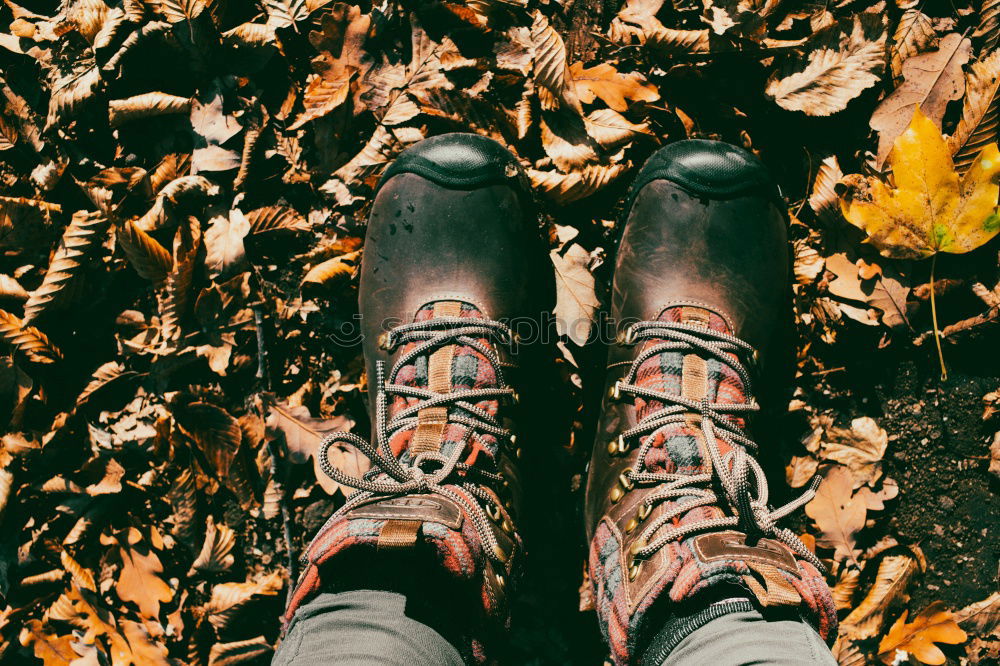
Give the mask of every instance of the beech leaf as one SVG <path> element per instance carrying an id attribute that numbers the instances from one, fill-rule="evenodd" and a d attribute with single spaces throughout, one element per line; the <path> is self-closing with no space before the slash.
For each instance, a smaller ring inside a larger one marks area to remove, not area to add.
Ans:
<path id="1" fill-rule="evenodd" d="M 884 63 L 884 49 L 887 34 L 881 16 L 869 13 L 854 14 L 849 24 L 832 27 L 817 34 L 811 43 L 814 47 L 803 60 L 790 61 L 784 69 L 775 72 L 768 81 L 765 92 L 782 108 L 793 111 L 800 111 L 812 116 L 826 116 L 845 109 L 848 103 L 877 82 Z"/>
<path id="2" fill-rule="evenodd" d="M 892 549 L 879 560 L 876 574 L 864 597 L 841 622 L 841 634 L 852 640 L 870 639 L 880 634 L 884 627 L 888 613 L 900 605 L 908 599 L 906 591 L 913 576 L 924 569 L 926 564 L 922 551 L 916 545 L 906 548 Z"/>
<path id="3" fill-rule="evenodd" d="M 273 434 L 281 432 L 292 462 L 302 464 L 312 457 L 317 481 L 328 494 L 335 494 L 341 487 L 320 469 L 317 453 L 322 440 L 329 433 L 350 430 L 354 424 L 349 418 L 342 416 L 326 419 L 313 418 L 305 406 L 292 407 L 277 402 L 270 406 L 266 425 Z M 330 448 L 328 454 L 332 462 L 341 469 L 354 476 L 359 476 L 368 470 L 371 462 L 349 445 L 341 444 Z"/>
<path id="4" fill-rule="evenodd" d="M 875 168 L 881 168 L 887 158 L 896 138 L 907 128 L 917 108 L 936 125 L 940 127 L 948 102 L 960 98 L 964 90 L 964 78 L 963 67 L 971 56 L 971 41 L 956 32 L 942 38 L 939 49 L 909 58 L 903 66 L 904 83 L 898 87 L 880 103 L 871 117 L 870 126 L 879 133 L 879 144 Z"/>
<path id="5" fill-rule="evenodd" d="M 955 130 L 948 140 L 948 145 L 953 154 L 953 159 L 958 172 L 963 175 L 972 164 L 978 154 L 991 144 L 996 143 L 998 132 L 998 116 L 1000 116 L 1000 102 L 997 97 L 1000 86 L 1000 51 L 994 51 L 986 57 L 972 64 L 966 78 L 962 116 Z"/>

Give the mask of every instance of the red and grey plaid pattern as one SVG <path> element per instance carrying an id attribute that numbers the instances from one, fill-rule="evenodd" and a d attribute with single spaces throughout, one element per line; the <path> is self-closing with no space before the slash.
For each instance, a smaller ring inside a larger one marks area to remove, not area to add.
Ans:
<path id="1" fill-rule="evenodd" d="M 631 613 L 624 594 L 625 572 L 621 560 L 621 545 L 612 530 L 603 521 L 598 527 L 590 545 L 589 569 L 595 590 L 595 608 L 615 663 L 624 664 L 636 659 L 638 642 L 649 631 L 659 629 L 644 625 L 650 607 L 665 599 L 680 603 L 714 586 L 722 584 L 742 586 L 743 577 L 751 572 L 744 561 L 728 559 L 704 563 L 694 556 L 691 546 L 694 536 L 664 546 L 669 564 L 660 580 L 648 590 Z M 645 461 L 648 471 L 684 474 L 704 473 L 708 467 L 699 446 L 700 427 L 685 423 L 672 423 L 642 438 L 643 444 L 650 437 L 653 441 Z M 780 572 L 799 593 L 821 636 L 829 640 L 836 631 L 836 612 L 829 589 L 822 576 L 810 563 L 799 560 L 800 577 Z M 672 350 L 647 359 L 638 370 L 635 382 L 638 386 L 666 393 L 681 394 L 684 353 Z M 736 372 L 716 359 L 707 358 L 707 399 L 714 402 L 743 403 L 747 398 L 742 380 Z M 661 529 L 725 515 L 723 509 L 717 506 L 705 506 L 692 509 Z M 663 403 L 635 398 L 636 418 L 641 419 L 664 408 Z M 681 322 L 683 307 L 671 307 L 660 314 L 659 321 Z M 714 330 L 731 333 L 725 319 L 710 312 L 709 326 Z M 732 448 L 727 442 L 717 440 L 720 452 L 724 457 Z M 663 341 L 653 339 L 643 342 L 642 351 Z M 666 505 L 672 506 L 692 498 L 682 497 Z M 742 420 L 731 417 L 742 427 Z"/>
<path id="2" fill-rule="evenodd" d="M 464 345 L 456 345 L 451 365 L 452 391 L 496 387 L 497 379 L 494 367 L 474 348 Z M 417 358 L 414 363 L 401 368 L 396 378 L 398 384 L 417 387 L 429 386 L 429 356 L 423 355 Z M 492 460 L 497 452 L 497 441 L 492 435 L 482 434 L 470 442 L 472 448 L 468 458 L 463 462 L 474 464 L 481 452 Z M 449 423 L 442 434 L 441 453 L 446 456 L 453 454 L 453 446 L 459 446 L 468 429 L 460 424 Z M 408 450 L 413 434 L 412 429 L 398 433 L 390 442 L 393 452 L 405 463 L 408 459 Z M 418 399 L 396 396 L 390 410 L 390 416 L 403 408 L 417 404 Z M 500 404 L 494 400 L 484 400 L 474 405 L 495 417 Z M 462 303 L 459 316 L 467 318 L 481 318 L 479 310 L 471 304 Z M 428 321 L 435 315 L 433 302 L 419 310 L 414 321 Z M 401 355 L 413 349 L 418 343 L 410 343 L 402 349 Z M 481 343 L 486 344 L 488 340 L 480 339 Z M 455 408 L 456 413 L 462 413 L 461 409 Z"/>
<path id="3" fill-rule="evenodd" d="M 285 621 L 289 622 L 297 609 L 328 582 L 338 576 L 335 558 L 349 549 L 366 549 L 375 554 L 379 536 L 386 521 L 367 518 L 352 518 L 347 514 L 325 526 L 313 542 L 303 559 L 307 563 L 286 610 Z M 470 516 L 466 514 L 458 531 L 441 524 L 425 521 L 420 530 L 424 541 L 435 547 L 441 566 L 457 580 L 479 585 L 483 608 L 487 616 L 495 617 L 506 611 L 494 607 L 494 602 L 482 583 L 484 557 L 483 548 Z M 451 390 L 490 388 L 497 386 L 497 376 L 491 363 L 477 349 L 456 343 L 451 363 Z M 486 465 L 497 456 L 498 443 L 493 436 L 479 433 L 468 441 L 468 452 L 462 461 L 471 466 Z M 430 354 L 417 356 L 412 363 L 400 368 L 395 380 L 397 384 L 425 388 L 429 386 L 428 370 Z M 448 457 L 462 443 L 468 433 L 466 426 L 450 422 L 444 428 L 441 439 L 441 453 Z M 391 450 L 405 465 L 409 458 L 409 448 L 415 432 L 410 429 L 397 432 L 390 441 Z M 396 396 L 390 404 L 390 417 L 405 407 L 415 405 L 419 399 Z M 500 405 L 497 400 L 483 400 L 474 405 L 494 416 Z M 425 321 L 434 317 L 434 303 L 422 307 L 413 321 Z M 472 305 L 462 304 L 459 317 L 481 318 L 479 310 Z M 480 660 L 484 657 L 482 646 L 474 640 L 470 650 L 473 658 Z M 445 485 L 448 489 L 474 502 L 474 498 L 457 486 Z M 406 345 L 400 352 L 400 357 L 420 344 L 413 342 Z M 522 551 L 519 538 L 515 535 L 517 553 Z M 450 407 L 450 415 L 461 410 L 457 407 Z M 480 344 L 489 345 L 489 340 L 479 339 Z"/>

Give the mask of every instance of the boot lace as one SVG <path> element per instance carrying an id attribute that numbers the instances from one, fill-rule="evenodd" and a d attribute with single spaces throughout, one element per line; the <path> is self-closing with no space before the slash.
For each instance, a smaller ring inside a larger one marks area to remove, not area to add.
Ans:
<path id="1" fill-rule="evenodd" d="M 386 381 L 385 362 L 376 362 L 377 379 L 375 445 L 354 433 L 338 432 L 327 435 L 319 446 L 318 459 L 322 471 L 339 485 L 357 489 L 328 521 L 327 526 L 347 512 L 373 498 L 395 497 L 413 494 L 437 494 L 462 506 L 473 523 L 488 556 L 502 566 L 505 559 L 494 535 L 487 512 L 497 521 L 511 519 L 505 508 L 483 489 L 484 484 L 494 487 L 503 483 L 495 458 L 488 464 L 489 469 L 461 462 L 469 444 L 483 433 L 494 436 L 500 449 L 511 446 L 514 438 L 495 416 L 473 404 L 485 400 L 505 400 L 516 403 L 517 393 L 505 383 L 504 369 L 516 366 L 502 361 L 481 339 L 491 340 L 509 347 L 516 345 L 516 335 L 502 323 L 484 318 L 441 317 L 398 326 L 386 332 L 380 342 L 382 348 L 390 349 L 413 342 L 418 343 L 394 363 Z M 439 393 L 427 389 L 395 383 L 399 371 L 418 357 L 452 344 L 464 345 L 476 350 L 492 367 L 496 375 L 496 386 Z M 467 426 L 462 440 L 447 456 L 437 451 L 420 452 L 403 462 L 393 454 L 389 442 L 399 432 L 416 429 L 419 411 L 430 407 L 455 407 L 449 413 L 448 423 Z M 329 454 L 331 448 L 342 443 L 350 444 L 371 461 L 371 469 L 361 477 L 348 474 L 332 463 Z M 388 416 L 391 396 L 418 399 L 414 403 Z M 454 491 L 459 487 L 469 495 Z M 480 501 L 469 501 L 468 496 Z"/>
<path id="2" fill-rule="evenodd" d="M 630 366 L 624 377 L 613 385 L 613 397 L 628 396 L 663 403 L 664 407 L 647 415 L 621 434 L 624 441 L 644 437 L 667 425 L 686 422 L 697 413 L 711 461 L 711 472 L 700 474 L 669 473 L 649 470 L 645 461 L 654 441 L 654 437 L 646 437 L 639 447 L 636 468 L 624 472 L 629 484 L 660 487 L 645 500 L 639 513 L 647 515 L 657 504 L 682 498 L 692 498 L 677 503 L 645 527 L 637 539 L 643 546 L 633 552 L 638 559 L 647 559 L 668 543 L 682 539 L 694 533 L 736 528 L 751 536 L 765 536 L 778 540 L 823 572 L 824 567 L 816 556 L 788 529 L 777 527 L 777 521 L 812 500 L 819 484 L 819 477 L 815 479 L 800 497 L 777 509 L 768 506 L 768 488 L 764 472 L 754 457 L 758 450 L 757 444 L 745 435 L 733 417 L 747 417 L 760 410 L 756 401 L 730 403 L 692 400 L 682 395 L 653 390 L 634 384 L 640 367 L 647 360 L 665 352 L 704 353 L 732 369 L 742 380 L 746 395 L 752 395 L 751 374 L 740 358 L 756 359 L 756 352 L 752 346 L 737 337 L 699 325 L 679 322 L 645 321 L 633 324 L 625 330 L 622 342 L 629 345 L 652 339 L 664 340 L 642 351 L 633 361 L 614 364 Z M 668 522 L 696 508 L 720 503 L 718 486 L 733 515 L 689 522 L 658 532 Z M 731 450 L 722 456 L 717 440 L 730 444 Z"/>

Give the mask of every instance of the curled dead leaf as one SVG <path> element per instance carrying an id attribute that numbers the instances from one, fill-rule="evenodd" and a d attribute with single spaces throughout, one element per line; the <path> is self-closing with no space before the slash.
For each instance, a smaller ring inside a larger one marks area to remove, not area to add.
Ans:
<path id="1" fill-rule="evenodd" d="M 908 600 L 907 588 L 914 575 L 925 568 L 926 562 L 923 554 L 917 545 L 891 548 L 880 555 L 875 575 L 864 597 L 843 620 L 841 624 L 841 634 L 852 640 L 870 639 L 880 634 L 884 627 L 888 614 Z"/>
<path id="2" fill-rule="evenodd" d="M 579 200 L 590 196 L 614 181 L 628 170 L 631 165 L 625 164 L 602 165 L 596 164 L 567 174 L 556 171 L 546 171 L 531 169 L 525 169 L 534 188 L 542 194 L 552 199 L 557 203 L 564 204 Z"/>
<path id="3" fill-rule="evenodd" d="M 78 281 L 88 261 L 99 249 L 105 238 L 105 233 L 108 227 L 108 219 L 99 214 L 80 211 L 74 214 L 71 222 L 64 232 L 60 243 L 53 256 L 41 285 L 31 295 L 24 307 L 24 321 L 29 322 L 37 318 L 48 309 L 57 305 L 71 295 L 70 286 Z"/>
<path id="4" fill-rule="evenodd" d="M 302 279 L 302 289 L 320 287 L 329 290 L 339 287 L 354 277 L 358 272 L 360 265 L 361 249 L 343 255 L 326 260 L 312 267 Z"/>
<path id="5" fill-rule="evenodd" d="M 814 116 L 827 116 L 844 109 L 849 102 L 877 83 L 884 63 L 884 52 L 887 35 L 883 16 L 869 13 L 860 13 L 842 23 L 819 32 L 809 41 L 812 48 L 804 58 L 789 61 L 785 67 L 772 75 L 766 87 L 766 92 L 782 109 L 798 111 Z"/>
<path id="6" fill-rule="evenodd" d="M 62 355 L 58 348 L 53 345 L 45 334 L 36 327 L 26 325 L 23 321 L 14 315 L 0 309 L 0 338 L 32 362 L 39 363 L 53 363 L 61 359 Z"/>
<path id="7" fill-rule="evenodd" d="M 188 575 L 221 573 L 231 568 L 235 561 L 232 551 L 236 543 L 236 537 L 232 529 L 223 523 L 217 525 L 210 515 L 207 519 L 206 532 L 201 551 L 192 565 Z"/>
<path id="8" fill-rule="evenodd" d="M 109 123 L 113 128 L 135 120 L 149 117 L 172 114 L 184 114 L 189 113 L 192 103 L 190 98 L 181 97 L 160 92 L 150 92 L 123 99 L 109 101 Z"/>

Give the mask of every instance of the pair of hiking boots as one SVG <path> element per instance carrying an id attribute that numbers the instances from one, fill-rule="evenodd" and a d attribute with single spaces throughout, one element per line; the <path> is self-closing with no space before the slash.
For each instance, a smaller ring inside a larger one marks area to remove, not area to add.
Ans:
<path id="1" fill-rule="evenodd" d="M 764 166 L 748 152 L 719 142 L 687 140 L 660 149 L 643 166 L 631 190 L 615 267 L 611 314 L 620 331 L 608 354 L 605 398 L 589 469 L 584 512 L 594 604 L 614 662 L 621 664 L 668 653 L 690 631 L 724 613 L 756 607 L 786 607 L 808 619 L 826 640 L 836 634 L 836 613 L 817 558 L 777 520 L 804 503 L 800 500 L 775 511 L 769 506 L 767 485 L 746 427 L 757 406 L 752 387 L 786 312 L 788 257 L 783 214 L 777 189 Z M 355 588 L 392 578 L 434 596 L 441 609 L 461 616 L 467 659 L 488 661 L 490 640 L 509 620 L 508 604 L 526 550 L 517 528 L 518 516 L 537 507 L 521 506 L 517 438 L 517 414 L 519 337 L 512 322 L 534 320 L 550 305 L 552 269 L 538 238 L 527 181 L 516 159 L 499 144 L 477 135 L 451 134 L 428 139 L 403 152 L 383 176 L 372 207 L 361 271 L 360 303 L 372 414 L 373 443 L 346 432 L 329 437 L 319 455 L 326 474 L 355 491 L 318 532 L 303 558 L 304 568 L 287 609 L 286 621 L 317 591 Z M 352 478 L 330 464 L 326 449 L 343 442 L 355 446 L 373 462 L 364 478 Z"/>

